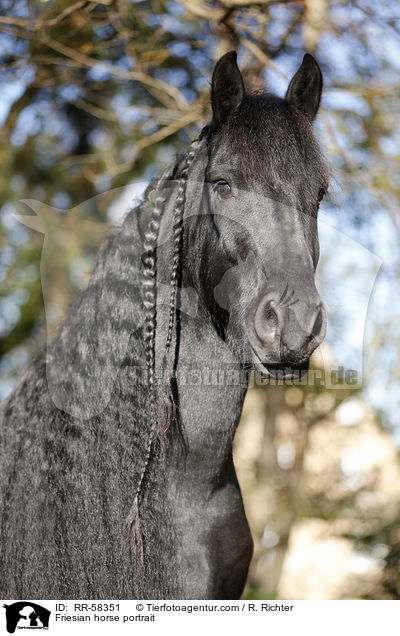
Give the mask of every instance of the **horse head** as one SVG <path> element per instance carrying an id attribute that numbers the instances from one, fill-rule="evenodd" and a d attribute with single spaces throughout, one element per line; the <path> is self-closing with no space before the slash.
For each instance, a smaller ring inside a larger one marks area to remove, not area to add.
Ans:
<path id="1" fill-rule="evenodd" d="M 237 353 L 242 362 L 252 361 L 258 369 L 273 374 L 279 371 L 281 377 L 297 377 L 306 368 L 311 354 L 324 338 L 326 326 L 325 310 L 315 285 L 314 277 L 319 255 L 317 224 L 318 206 L 327 189 L 327 169 L 312 131 L 312 124 L 319 106 L 322 87 L 322 76 L 318 64 L 311 55 L 305 55 L 302 64 L 291 81 L 283 99 L 264 92 L 246 93 L 234 52 L 228 52 L 217 64 L 213 72 L 211 97 L 213 116 L 212 121 L 202 134 L 207 150 L 203 189 L 196 222 L 190 230 L 186 252 L 186 261 L 194 285 L 207 308 L 219 333 Z"/>

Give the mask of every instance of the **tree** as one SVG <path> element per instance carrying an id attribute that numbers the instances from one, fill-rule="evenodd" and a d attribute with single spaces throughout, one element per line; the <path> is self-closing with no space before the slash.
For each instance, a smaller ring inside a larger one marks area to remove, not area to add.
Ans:
<path id="1" fill-rule="evenodd" d="M 399 400 L 396 388 L 400 372 L 396 352 L 400 336 L 394 316 L 398 314 L 400 160 L 399 155 L 399 45 L 398 6 L 395 0 L 378 3 L 368 0 L 214 0 L 149 0 L 51 1 L 4 0 L 0 15 L 0 48 L 2 93 L 0 147 L 2 169 L 0 175 L 0 370 L 0 396 L 6 396 L 29 359 L 44 346 L 46 333 L 65 311 L 73 295 L 84 285 L 115 201 L 121 196 L 121 188 L 157 175 L 202 127 L 210 115 L 209 80 L 215 59 L 231 48 L 237 49 L 247 84 L 257 89 L 264 86 L 282 95 L 305 50 L 315 54 L 324 73 L 325 91 L 317 129 L 334 170 L 330 194 L 321 209 L 322 218 L 378 254 L 385 261 L 369 309 L 369 327 L 366 335 L 364 381 L 360 398 L 374 401 L 382 427 L 395 427 Z M 282 548 L 269 575 L 271 584 L 254 593 L 276 594 L 287 545 L 298 515 L 304 515 L 304 496 L 299 485 L 304 476 L 303 458 L 307 455 L 310 416 L 304 416 L 302 405 L 322 398 L 318 387 L 299 388 L 299 404 L 288 404 L 290 389 L 277 388 L 261 393 L 269 414 L 258 429 L 262 448 L 254 478 L 265 489 L 265 475 L 269 477 L 268 493 L 275 489 L 282 526 L 263 543 L 280 536 Z M 343 336 L 360 311 L 357 291 L 371 272 L 348 259 L 350 254 L 326 242 L 322 259 L 329 263 L 333 277 L 355 277 L 341 309 L 331 314 L 329 343 L 338 361 L 354 357 L 352 335 Z M 31 213 L 21 201 L 28 199 L 43 221 L 51 216 L 53 227 L 63 228 L 63 249 L 52 249 L 47 285 L 51 301 L 44 316 L 40 267 L 44 234 L 25 228 L 14 216 Z M 289 411 L 298 428 L 294 442 L 289 435 L 280 445 L 289 453 L 295 451 L 294 465 L 288 470 L 279 465 L 275 445 L 280 428 L 278 413 Z M 322 390 L 333 411 L 348 393 Z M 313 500 L 313 514 L 323 517 L 329 513 Z M 392 571 L 398 552 L 388 540 L 389 552 Z M 322 278 L 328 302 L 332 289 Z M 386 533 L 395 539 L 390 520 Z M 257 388 L 248 398 L 256 402 Z"/>

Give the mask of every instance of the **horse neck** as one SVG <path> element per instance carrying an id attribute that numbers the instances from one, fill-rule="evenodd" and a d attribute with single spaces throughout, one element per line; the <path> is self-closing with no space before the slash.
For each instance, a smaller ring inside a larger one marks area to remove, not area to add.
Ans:
<path id="1" fill-rule="evenodd" d="M 176 319 L 175 330 L 167 362 L 168 373 L 176 373 L 176 385 L 179 402 L 179 421 L 189 448 L 188 462 L 191 449 L 196 456 L 200 453 L 205 455 L 207 469 L 215 474 L 227 454 L 231 452 L 232 441 L 239 419 L 247 386 L 236 357 L 217 333 L 210 313 L 205 305 L 199 288 L 195 289 L 192 282 L 197 278 L 190 270 L 193 260 L 193 250 L 199 250 L 199 245 L 192 245 L 191 234 L 192 222 L 196 223 L 199 197 L 195 184 L 188 182 L 184 228 L 182 285 L 179 290 L 178 301 L 181 308 Z M 169 290 L 168 286 L 173 256 L 173 241 L 167 241 L 158 251 L 157 265 L 158 279 L 157 293 L 159 300 L 169 300 Z M 155 347 L 155 359 L 156 372 L 161 375 L 168 331 L 169 303 L 159 302 L 157 308 L 157 323 Z M 163 219 L 164 235 L 168 234 L 165 228 L 172 228 L 177 187 L 175 183 L 166 201 Z"/>

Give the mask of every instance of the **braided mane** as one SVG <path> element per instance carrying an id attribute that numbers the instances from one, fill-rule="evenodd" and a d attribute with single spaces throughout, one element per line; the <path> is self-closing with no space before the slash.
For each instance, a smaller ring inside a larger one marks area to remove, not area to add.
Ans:
<path id="1" fill-rule="evenodd" d="M 151 216 L 143 242 L 144 254 L 142 260 L 144 266 L 141 283 L 143 294 L 143 303 L 145 310 L 144 331 L 146 367 L 151 405 L 151 413 L 154 419 L 146 449 L 145 462 L 139 480 L 132 507 L 126 520 L 126 528 L 131 540 L 132 547 L 138 551 L 142 562 L 143 558 L 143 541 L 140 526 L 140 514 L 139 507 L 142 485 L 151 457 L 152 446 L 156 439 L 168 429 L 177 416 L 177 411 L 173 388 L 173 379 L 170 374 L 166 385 L 168 394 L 164 397 L 166 404 L 167 415 L 164 422 L 159 416 L 162 409 L 158 409 L 158 388 L 155 382 L 155 346 L 157 322 L 157 248 L 161 221 L 165 203 L 162 193 L 169 176 L 168 169 L 162 175 L 149 195 L 153 203 Z M 183 220 L 185 207 L 188 173 L 195 157 L 196 140 L 191 145 L 183 160 L 175 203 L 173 221 L 173 262 L 171 274 L 168 329 L 162 367 L 165 374 L 168 356 L 173 338 L 174 328 L 177 324 L 177 310 L 179 306 L 179 290 L 181 282 L 181 275 L 183 240 Z M 176 346 L 174 359 L 171 368 L 173 373 L 176 369 L 178 350 Z"/>

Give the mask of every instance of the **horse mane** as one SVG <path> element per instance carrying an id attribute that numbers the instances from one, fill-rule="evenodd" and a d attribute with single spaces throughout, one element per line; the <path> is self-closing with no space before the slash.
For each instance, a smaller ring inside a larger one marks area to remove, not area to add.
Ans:
<path id="1" fill-rule="evenodd" d="M 144 253 L 142 259 L 143 266 L 141 285 L 145 314 L 144 321 L 145 361 L 151 406 L 151 411 L 155 416 L 147 444 L 144 464 L 139 479 L 132 507 L 126 519 L 126 530 L 134 550 L 139 552 L 140 560 L 144 557 L 142 532 L 141 534 L 139 504 L 144 478 L 150 462 L 153 445 L 156 439 L 163 440 L 166 433 L 179 418 L 179 401 L 176 382 L 173 375 L 176 371 L 179 354 L 179 334 L 180 324 L 178 313 L 180 289 L 182 278 L 183 220 L 186 197 L 186 189 L 189 169 L 195 157 L 197 139 L 190 146 L 183 158 L 178 159 L 172 171 L 167 168 L 155 184 L 151 184 L 145 192 L 145 203 L 151 202 L 151 214 L 144 236 L 143 247 Z M 156 362 L 155 349 L 157 322 L 157 250 L 161 220 L 166 202 L 163 190 L 170 179 L 178 180 L 178 189 L 176 195 L 173 216 L 173 258 L 170 285 L 169 314 L 167 336 L 162 364 L 163 375 L 169 366 L 171 370 L 166 378 L 162 378 L 163 385 L 160 389 L 155 382 L 155 366 Z M 168 357 L 176 328 L 176 337 L 172 363 L 168 366 Z"/>

